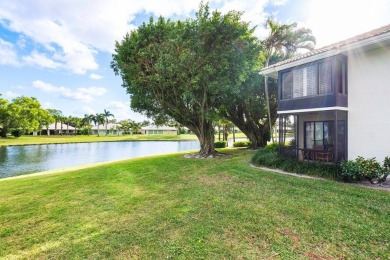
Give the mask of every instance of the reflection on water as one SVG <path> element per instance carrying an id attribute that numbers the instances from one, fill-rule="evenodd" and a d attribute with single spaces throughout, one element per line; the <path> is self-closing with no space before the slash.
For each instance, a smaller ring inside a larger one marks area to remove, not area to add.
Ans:
<path id="1" fill-rule="evenodd" d="M 159 154 L 199 149 L 199 141 L 135 141 L 133 142 L 107 142 L 89 143 L 67 144 L 53 144 L 45 145 L 23 146 L 0 147 L 0 178 L 8 177 L 49 170 L 86 164 L 132 158 L 142 156 Z"/>

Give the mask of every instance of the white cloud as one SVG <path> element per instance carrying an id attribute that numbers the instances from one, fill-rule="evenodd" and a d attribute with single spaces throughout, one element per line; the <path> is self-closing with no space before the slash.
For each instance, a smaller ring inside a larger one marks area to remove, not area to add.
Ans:
<path id="1" fill-rule="evenodd" d="M 13 92 L 14 91 L 6 91 L 4 95 L 6 98 L 13 99 L 17 97 L 21 96 L 21 94 Z"/>
<path id="2" fill-rule="evenodd" d="M 130 119 L 135 121 L 140 122 L 147 119 L 146 117 L 142 115 L 131 110 L 129 102 L 115 101 L 110 101 L 107 106 L 107 109 L 114 115 L 117 120 Z"/>
<path id="3" fill-rule="evenodd" d="M 93 73 L 91 73 L 89 77 L 92 79 L 98 80 L 103 78 L 103 76 Z"/>
<path id="4" fill-rule="evenodd" d="M 25 36 L 24 35 L 20 35 L 16 43 L 19 48 L 23 49 L 25 48 L 27 44 L 27 40 Z"/>
<path id="5" fill-rule="evenodd" d="M 15 85 L 17 86 L 12 86 L 13 89 L 21 89 L 21 90 L 25 89 L 25 87 L 21 85 Z"/>
<path id="6" fill-rule="evenodd" d="M 74 110 L 72 114 L 73 114 L 79 117 L 84 117 L 85 114 L 96 114 L 96 111 L 92 108 L 88 106 L 81 106 L 83 107 L 78 108 L 80 109 Z"/>
<path id="7" fill-rule="evenodd" d="M 222 4 L 221 8 L 217 8 L 222 11 L 221 12 L 225 13 L 232 10 L 240 11 L 244 11 L 243 20 L 250 22 L 251 27 L 257 26 L 255 33 L 259 38 L 266 38 L 267 32 L 263 25 L 264 25 L 264 22 L 269 15 L 264 11 L 264 7 L 269 3 L 269 0 L 248 0 L 244 1 L 236 0 L 225 0 L 223 1 L 214 1 L 217 2 L 221 2 Z"/>
<path id="8" fill-rule="evenodd" d="M 46 66 L 64 69 L 74 73 L 83 74 L 90 70 L 96 70 L 98 66 L 95 56 L 99 51 L 113 52 L 116 39 L 120 41 L 126 33 L 135 28 L 134 21 L 137 15 L 142 14 L 169 17 L 173 15 L 184 17 L 191 15 L 198 9 L 200 1 L 169 0 L 169 4 L 163 0 L 123 1 L 90 0 L 78 1 L 59 0 L 53 1 L 29 0 L 31 1 L 0 1 L 0 20 L 8 29 L 23 35 L 18 41 L 21 48 L 25 46 L 26 37 L 45 49 L 46 54 L 38 56 L 44 59 Z M 210 6 L 218 6 L 222 10 L 236 10 L 245 11 L 245 19 L 253 21 L 253 25 L 263 24 L 264 18 L 264 5 L 271 0 L 249 0 L 245 1 L 233 0 L 210 0 Z M 26 57 L 28 63 L 33 64 L 34 53 Z M 261 35 L 265 33 L 260 25 L 257 33 Z M 272 0 L 279 3 L 285 0 Z M 62 63 L 59 67 L 57 63 Z"/>
<path id="9" fill-rule="evenodd" d="M 101 96 L 105 94 L 106 93 L 106 89 L 101 87 L 91 87 L 87 88 L 78 88 L 77 90 L 81 93 L 88 95 Z"/>
<path id="10" fill-rule="evenodd" d="M 271 3 L 275 6 L 281 6 L 286 4 L 288 0 L 271 0 Z"/>
<path id="11" fill-rule="evenodd" d="M 307 13 L 309 17 L 305 23 L 308 28 L 312 29 L 313 33 L 317 38 L 317 46 L 319 47 L 352 37 L 390 23 L 390 18 L 389 14 L 390 6 L 390 1 L 386 0 L 357 1 L 351 0 L 346 0 L 342 1 L 336 0 L 329 0 L 325 1 L 311 0 L 303 11 Z"/>
<path id="12" fill-rule="evenodd" d="M 90 102 L 94 100 L 94 96 L 101 96 L 105 94 L 107 89 L 100 87 L 78 88 L 75 90 L 61 86 L 62 87 L 53 86 L 52 84 L 43 82 L 44 81 L 37 80 L 32 83 L 33 87 L 41 90 L 47 93 L 57 94 L 59 96 L 67 99 L 78 100 L 82 101 L 83 102 Z"/>
<path id="13" fill-rule="evenodd" d="M 0 65 L 11 65 L 16 66 L 20 63 L 18 63 L 17 53 L 15 49 L 13 44 L 9 42 L 5 41 L 0 38 Z"/>
<path id="14" fill-rule="evenodd" d="M 54 104 L 51 102 L 44 102 L 42 105 L 43 108 L 46 109 L 54 108 Z"/>
<path id="15" fill-rule="evenodd" d="M 37 51 L 33 51 L 29 56 L 25 56 L 22 58 L 24 62 L 28 65 L 33 66 L 37 66 L 45 68 L 54 69 L 56 69 L 62 66 L 61 63 L 55 61 L 47 57 L 45 54 L 39 53 Z"/>

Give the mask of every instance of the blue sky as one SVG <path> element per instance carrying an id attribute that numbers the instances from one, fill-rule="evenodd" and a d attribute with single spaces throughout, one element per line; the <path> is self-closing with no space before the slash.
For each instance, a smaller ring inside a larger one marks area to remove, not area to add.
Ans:
<path id="1" fill-rule="evenodd" d="M 86 113 L 98 113 L 106 109 L 112 112 L 118 120 L 129 118 L 140 122 L 144 117 L 131 111 L 129 107 L 129 98 L 121 84 L 121 79 L 115 76 L 110 66 L 115 40 L 121 40 L 126 32 L 134 29 L 151 16 L 163 16 L 175 19 L 183 19 L 193 16 L 201 1 L 169 0 L 118 1 L 98 0 L 8 0 L 0 0 L 0 91 L 4 98 L 11 99 L 21 95 L 36 97 L 45 108 L 53 108 L 61 110 L 64 115 L 82 116 Z M 223 12 L 234 10 L 244 11 L 244 19 L 251 22 L 253 26 L 257 25 L 256 35 L 260 38 L 266 37 L 267 33 L 263 26 L 264 20 L 268 17 L 272 16 L 284 23 L 298 22 L 299 26 L 304 26 L 313 30 L 313 34 L 317 37 L 317 48 L 390 23 L 390 0 L 354 1 L 350 0 L 215 0 L 210 0 L 211 9 L 216 8 Z"/>

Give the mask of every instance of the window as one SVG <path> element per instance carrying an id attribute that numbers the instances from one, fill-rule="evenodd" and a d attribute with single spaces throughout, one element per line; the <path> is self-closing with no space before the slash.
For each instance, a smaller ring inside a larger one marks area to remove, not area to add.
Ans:
<path id="1" fill-rule="evenodd" d="M 331 62 L 327 61 L 328 62 L 323 62 L 319 64 L 319 89 L 319 94 L 327 94 L 332 93 L 331 83 L 332 75 L 332 71 Z"/>
<path id="2" fill-rule="evenodd" d="M 282 97 L 280 98 L 285 99 L 291 99 L 292 97 L 292 90 L 293 84 L 292 77 L 292 73 L 293 72 L 290 71 L 282 73 Z"/>
<path id="3" fill-rule="evenodd" d="M 293 70 L 293 98 L 317 95 L 317 66 L 315 63 L 314 65 L 310 65 L 305 67 L 298 68 Z"/>
<path id="4" fill-rule="evenodd" d="M 305 148 L 313 148 L 314 145 L 323 145 L 324 147 L 328 146 L 328 147 L 333 145 L 333 133 L 334 125 L 332 121 L 318 121 L 316 122 L 305 122 Z"/>

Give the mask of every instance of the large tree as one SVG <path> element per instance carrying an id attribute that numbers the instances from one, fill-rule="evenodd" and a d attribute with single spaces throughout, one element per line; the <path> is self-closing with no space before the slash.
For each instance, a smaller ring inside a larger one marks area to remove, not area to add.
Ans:
<path id="1" fill-rule="evenodd" d="M 0 99 L 0 125 L 2 126 L 1 137 L 7 137 L 7 133 L 12 129 L 20 129 L 24 132 L 35 130 L 38 130 L 40 125 L 40 120 L 45 111 L 41 107 L 41 105 L 37 99 L 33 97 L 20 96 L 14 99 L 10 102 L 4 99 Z"/>
<path id="2" fill-rule="evenodd" d="M 274 124 L 276 119 L 277 107 L 276 97 L 277 95 L 277 85 L 275 80 L 273 80 L 269 83 L 270 105 L 270 110 L 272 117 L 270 123 L 267 114 L 267 105 L 264 86 L 264 77 L 260 75 L 255 70 L 246 81 L 238 88 L 239 94 L 229 97 L 220 111 L 222 116 L 226 118 L 239 128 L 248 138 L 251 142 L 252 147 L 254 149 L 265 146 L 270 138 L 270 130 L 268 126 Z"/>
<path id="3" fill-rule="evenodd" d="M 241 21 L 241 13 L 232 11 L 225 14 L 215 11 L 210 15 L 208 6 L 201 5 L 195 19 L 189 19 L 185 21 L 171 21 L 160 17 L 156 22 L 151 18 L 149 23 L 144 23 L 136 30 L 126 35 L 122 41 L 116 44 L 116 52 L 113 56 L 112 69 L 122 77 L 124 86 L 131 97 L 131 106 L 133 110 L 143 113 L 156 120 L 166 117 L 174 120 L 190 129 L 198 138 L 201 144 L 200 155 L 205 156 L 215 155 L 213 121 L 224 97 L 237 94 L 237 88 L 247 77 L 248 68 L 252 67 L 259 54 L 257 41 L 247 23 Z"/>
<path id="4" fill-rule="evenodd" d="M 232 95 L 225 100 L 224 105 L 221 110 L 222 115 L 235 124 L 241 131 L 245 133 L 252 143 L 252 148 L 262 147 L 266 145 L 272 134 L 272 128 L 277 118 L 277 81 L 273 79 L 269 79 L 258 74 L 258 68 L 254 67 L 250 76 L 238 89 L 238 95 Z M 267 66 L 288 58 L 295 54 L 297 50 L 302 48 L 312 50 L 316 39 L 311 35 L 311 30 L 304 28 L 298 28 L 296 23 L 285 25 L 279 23 L 269 18 L 266 22 L 266 26 L 269 30 L 269 35 L 262 43 L 262 47 L 261 56 L 265 66 Z"/>

